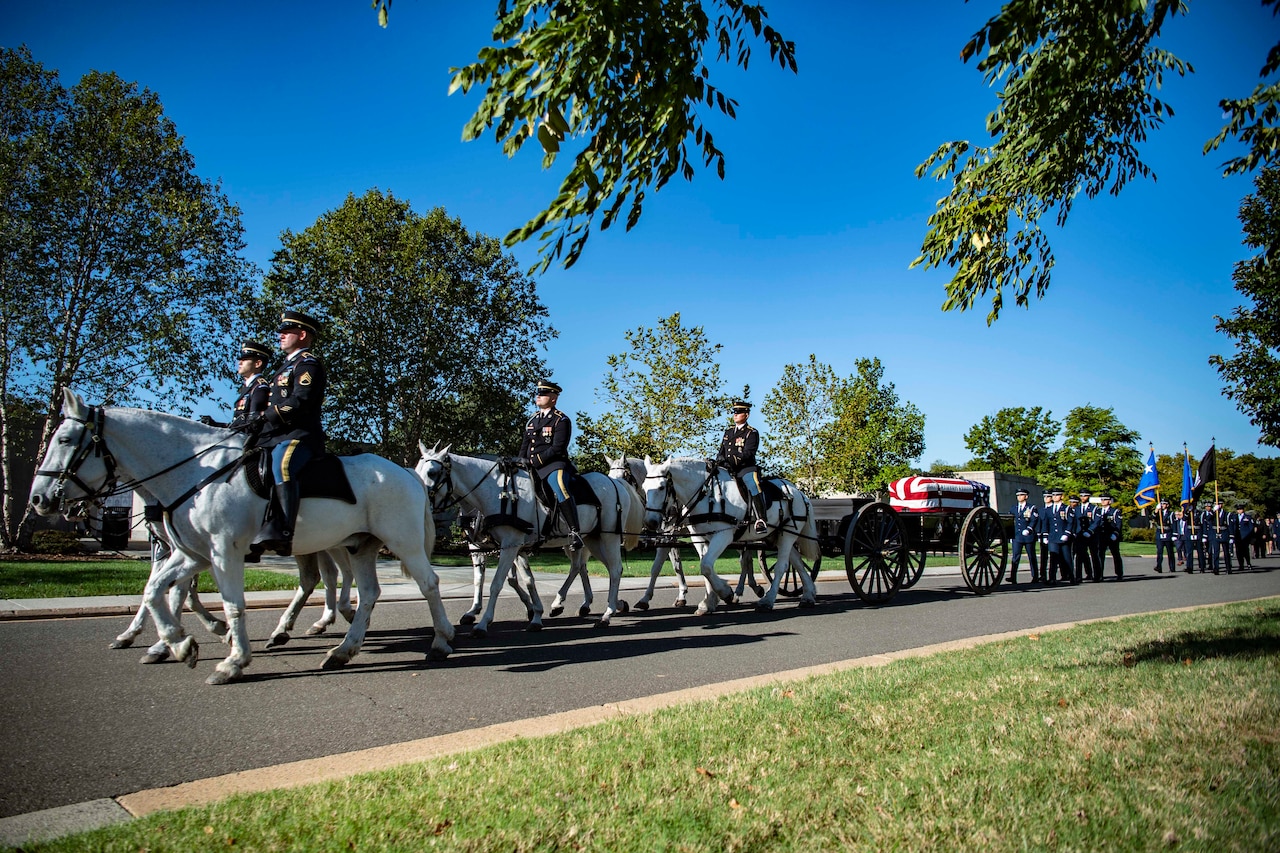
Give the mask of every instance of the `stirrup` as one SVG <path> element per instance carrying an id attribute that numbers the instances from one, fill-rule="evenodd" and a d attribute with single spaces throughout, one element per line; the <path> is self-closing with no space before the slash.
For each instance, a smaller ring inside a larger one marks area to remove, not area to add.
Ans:
<path id="1" fill-rule="evenodd" d="M 754 528 L 754 533 L 758 535 L 764 535 L 768 533 L 768 527 L 767 522 L 761 518 L 755 521 Z"/>
<path id="2" fill-rule="evenodd" d="M 576 552 L 580 550 L 584 547 L 584 542 L 579 532 L 575 530 L 571 530 L 569 535 L 570 541 L 569 546 L 571 551 Z"/>

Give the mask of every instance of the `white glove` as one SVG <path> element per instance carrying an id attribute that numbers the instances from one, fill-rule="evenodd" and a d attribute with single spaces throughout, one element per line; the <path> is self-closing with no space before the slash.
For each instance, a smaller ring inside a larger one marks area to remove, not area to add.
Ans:
<path id="1" fill-rule="evenodd" d="M 1063 544 L 1069 541 L 1069 535 L 1065 534 L 1061 536 L 1060 540 Z"/>
<path id="2" fill-rule="evenodd" d="M 1026 536 L 1031 536 L 1033 531 L 1029 528 L 1027 528 L 1023 530 L 1023 535 Z"/>
<path id="3" fill-rule="evenodd" d="M 1117 539 L 1117 535 L 1113 533 L 1113 534 L 1110 535 L 1110 540 L 1112 541 L 1116 541 Z"/>

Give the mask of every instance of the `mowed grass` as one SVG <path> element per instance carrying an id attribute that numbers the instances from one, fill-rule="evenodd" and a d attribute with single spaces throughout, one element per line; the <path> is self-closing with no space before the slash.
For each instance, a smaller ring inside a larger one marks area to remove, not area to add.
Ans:
<path id="1" fill-rule="evenodd" d="M 67 561 L 49 560 L 17 561 L 2 560 L 0 564 L 0 599 L 56 598 L 123 594 L 140 596 L 150 573 L 150 560 Z M 246 590 L 288 590 L 297 587 L 297 574 L 253 569 L 247 569 L 245 575 Z M 199 590 L 202 594 L 217 591 L 211 575 L 207 572 L 200 574 Z"/>
<path id="2" fill-rule="evenodd" d="M 247 850 L 671 851 L 1018 850 L 1280 850 L 1280 598 L 1100 623 L 751 691 L 548 737 L 524 739 L 446 758 L 308 788 L 233 798 L 212 806 L 170 812 L 27 849 L 129 851 Z"/>

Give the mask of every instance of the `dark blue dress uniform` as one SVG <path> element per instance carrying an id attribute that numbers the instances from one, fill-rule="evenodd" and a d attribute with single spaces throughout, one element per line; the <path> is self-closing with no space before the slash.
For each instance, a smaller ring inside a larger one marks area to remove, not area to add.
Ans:
<path id="1" fill-rule="evenodd" d="M 1044 501 L 1042 506 L 1038 507 L 1038 525 L 1036 530 L 1039 541 L 1039 573 L 1036 579 L 1042 583 L 1047 582 L 1047 571 L 1049 562 L 1048 535 L 1045 529 L 1046 516 L 1052 505 L 1051 493 L 1045 491 L 1042 496 Z"/>
<path id="2" fill-rule="evenodd" d="M 1094 579 L 1098 577 L 1096 570 L 1096 547 L 1093 529 L 1096 511 L 1096 507 L 1090 503 L 1092 493 L 1081 490 L 1079 498 L 1079 504 L 1071 508 L 1076 512 L 1078 524 L 1078 537 L 1073 545 L 1075 573 L 1074 580 L 1078 583 L 1085 579 Z"/>
<path id="3" fill-rule="evenodd" d="M 1016 576 L 1022 554 L 1025 549 L 1030 567 L 1032 582 L 1038 582 L 1040 575 L 1035 552 L 1039 536 L 1040 514 L 1038 508 L 1026 501 L 1027 491 L 1018 489 L 1019 503 L 1013 508 L 1014 530 L 1012 553 L 1012 564 L 1009 582 L 1017 584 Z"/>
<path id="4" fill-rule="evenodd" d="M 1059 571 L 1064 582 L 1072 582 L 1072 541 L 1078 532 L 1078 517 L 1068 506 L 1056 501 L 1042 516 L 1045 532 L 1048 539 L 1049 557 L 1048 583 L 1052 584 L 1057 582 Z"/>
<path id="5" fill-rule="evenodd" d="M 309 333 L 308 343 L 287 357 L 270 382 L 270 393 L 267 407 L 262 417 L 251 423 L 259 425 L 256 446 L 271 449 L 274 480 L 273 494 L 263 528 L 251 544 L 249 560 L 266 550 L 273 550 L 283 556 L 289 556 L 300 497 L 296 476 L 307 462 L 325 453 L 325 437 L 322 424 L 322 409 L 327 383 L 324 362 L 308 348 L 320 329 L 314 318 L 300 312 L 284 311 L 277 332 L 304 330 Z"/>
<path id="6" fill-rule="evenodd" d="M 256 374 L 243 384 L 235 402 L 233 418 L 229 425 L 232 428 L 244 426 L 265 413 L 268 403 L 271 387 L 267 378 L 261 374 Z"/>
<path id="7" fill-rule="evenodd" d="M 1238 569 L 1243 571 L 1247 568 L 1252 569 L 1250 553 L 1250 541 L 1255 531 L 1253 518 L 1243 511 L 1243 505 L 1237 507 L 1237 512 L 1231 515 L 1229 521 L 1229 530 L 1235 551 Z M 1229 562 L 1227 568 L 1228 573 L 1232 573 Z"/>
<path id="8" fill-rule="evenodd" d="M 1106 555 L 1111 554 L 1114 572 L 1117 580 L 1123 580 L 1123 562 L 1119 545 L 1122 528 L 1122 514 L 1118 507 L 1109 505 L 1096 508 L 1094 514 L 1093 528 L 1092 532 L 1095 550 L 1094 571 L 1094 580 L 1099 582 L 1103 579 Z M 1100 495 L 1101 499 L 1111 500 L 1111 495 Z"/>
<path id="9" fill-rule="evenodd" d="M 1163 564 L 1165 553 L 1168 552 L 1170 572 L 1176 571 L 1177 558 L 1175 547 L 1177 533 L 1174 513 L 1169 510 L 1167 501 L 1161 501 L 1158 510 L 1153 516 L 1156 526 L 1156 534 L 1157 558 L 1156 569 L 1157 573 L 1163 573 Z"/>
<path id="10" fill-rule="evenodd" d="M 1216 504 L 1213 509 L 1207 511 L 1203 518 L 1205 535 L 1208 549 L 1211 557 L 1212 570 L 1216 574 L 1220 574 L 1219 552 L 1227 569 L 1230 573 L 1232 560 L 1231 549 L 1230 522 L 1230 514 L 1221 504 Z"/>
<path id="11" fill-rule="evenodd" d="M 767 516 L 761 489 L 756 457 L 760 440 L 759 433 L 755 428 L 744 422 L 725 429 L 715 462 L 729 471 L 747 489 L 752 509 L 756 517 L 756 533 L 761 534 L 767 533 Z M 735 414 L 749 413 L 751 406 L 747 401 L 737 400 L 732 403 L 731 412 Z"/>
<path id="12" fill-rule="evenodd" d="M 547 411 L 539 410 L 528 420 L 517 457 L 548 485 L 569 528 L 571 550 L 579 550 L 583 545 L 580 532 L 578 510 L 566 478 L 577 472 L 567 454 L 572 435 L 572 422 L 564 413 L 552 405 Z M 558 397 L 562 389 L 558 384 L 544 380 L 538 384 L 535 395 Z"/>

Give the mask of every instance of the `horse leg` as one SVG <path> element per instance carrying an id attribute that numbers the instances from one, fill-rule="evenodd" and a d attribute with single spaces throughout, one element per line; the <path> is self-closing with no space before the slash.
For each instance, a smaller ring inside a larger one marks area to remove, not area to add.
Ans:
<path id="1" fill-rule="evenodd" d="M 646 611 L 651 607 L 649 603 L 655 593 L 656 581 L 667 558 L 667 549 L 658 548 L 655 553 L 654 559 L 651 566 L 649 583 L 644 594 L 635 606 L 637 610 Z"/>
<path id="2" fill-rule="evenodd" d="M 525 630 L 529 632 L 536 632 L 541 631 L 543 627 L 542 616 L 544 609 L 538 593 L 531 567 L 526 556 L 518 553 L 513 564 L 513 572 L 510 581 L 512 585 L 517 591 L 523 603 L 525 603 L 528 620 Z M 516 575 L 520 578 L 518 583 Z"/>
<path id="3" fill-rule="evenodd" d="M 601 617 L 596 623 L 596 628 L 608 628 L 613 615 L 619 611 L 620 607 L 618 596 L 622 572 L 621 551 L 621 537 L 611 533 L 603 533 L 588 539 L 590 549 L 606 566 L 609 576 L 609 585 L 607 603 Z"/>
<path id="4" fill-rule="evenodd" d="M 338 582 L 339 573 L 334 554 L 342 554 L 349 557 L 349 553 L 343 548 L 339 548 L 334 551 L 315 554 L 317 567 L 324 590 L 324 607 L 321 617 L 306 630 L 306 636 L 320 636 L 331 626 L 336 623 L 339 605 Z M 348 611 L 350 611 L 349 597 L 349 584 L 344 584 L 348 598 L 345 604 Z"/>
<path id="5" fill-rule="evenodd" d="M 570 554 L 570 568 L 569 572 L 559 588 L 550 608 L 547 614 L 551 617 L 557 617 L 563 612 L 565 602 L 573 581 L 578 574 L 579 568 L 573 554 Z"/>
<path id="6" fill-rule="evenodd" d="M 183 593 L 192 611 L 207 629 L 216 636 L 224 639 L 227 635 L 229 630 L 225 621 L 215 616 L 205 607 L 198 594 L 199 572 L 190 579 Z M 174 606 L 174 613 L 179 613 L 181 605 Z"/>
<path id="7" fill-rule="evenodd" d="M 682 608 L 687 605 L 688 585 L 686 577 L 683 569 L 681 556 L 677 547 L 672 547 L 669 552 L 672 565 L 675 574 L 678 580 L 678 596 L 674 604 L 675 607 Z"/>
<path id="8" fill-rule="evenodd" d="M 214 671 L 206 680 L 206 684 L 217 685 L 229 683 L 241 679 L 245 668 L 250 664 L 252 657 L 248 632 L 244 591 L 244 549 L 236 547 L 232 541 L 227 548 L 214 547 L 212 555 L 214 576 L 222 597 L 224 610 L 229 624 L 230 653 L 216 665 Z"/>
<path id="9" fill-rule="evenodd" d="M 732 541 L 734 532 L 731 528 L 717 532 L 699 546 L 701 572 L 707 588 L 707 593 L 697 610 L 696 615 L 706 615 L 714 611 L 719 600 L 728 603 L 732 602 L 734 593 L 732 587 L 717 574 L 714 567 L 717 559 Z"/>
<path id="10" fill-rule="evenodd" d="M 350 662 L 359 652 L 362 647 L 376 602 L 380 596 L 380 587 L 376 570 L 376 558 L 382 543 L 371 537 L 351 559 L 350 562 L 358 592 L 358 602 L 353 619 L 341 643 L 327 653 L 321 665 L 324 670 L 338 669 Z"/>
<path id="11" fill-rule="evenodd" d="M 440 592 L 438 577 L 424 550 L 415 554 L 407 549 L 404 551 L 396 551 L 402 555 L 402 566 L 407 568 L 427 602 L 431 613 L 434 635 L 432 644 L 427 656 L 427 660 L 444 660 L 453 652 L 452 643 L 455 637 L 455 629 L 447 615 Z M 411 556 L 403 556 L 407 551 Z M 373 553 L 376 557 L 376 548 Z"/>
<path id="12" fill-rule="evenodd" d="M 148 611 L 145 602 L 141 602 L 136 613 L 128 627 L 113 640 L 109 647 L 113 649 L 121 649 L 130 647 L 134 641 L 140 634 L 145 626 Z"/>
<path id="13" fill-rule="evenodd" d="M 579 616 L 589 616 L 594 599 L 594 594 L 587 566 L 588 559 L 585 553 L 581 551 L 574 553 L 570 553 L 571 563 L 580 559 L 577 573 L 583 588 L 583 603 L 579 608 Z"/>
<path id="14" fill-rule="evenodd" d="M 483 604 L 483 587 L 485 576 L 485 560 L 481 550 L 472 546 L 469 550 L 473 569 L 473 602 L 471 608 L 460 617 L 460 624 L 467 625 L 473 624 L 482 610 Z"/>
<path id="15" fill-rule="evenodd" d="M 490 598 L 484 609 L 483 615 L 475 624 L 471 632 L 471 636 L 482 638 L 487 636 L 489 627 L 493 621 L 497 598 L 518 554 L 519 545 L 511 545 L 500 548 L 498 563 L 490 588 Z"/>
<path id="16" fill-rule="evenodd" d="M 268 651 L 284 646 L 291 638 L 290 633 L 294 626 L 297 618 L 319 581 L 319 570 L 315 553 L 295 556 L 299 574 L 299 584 L 289 604 L 281 616 L 266 645 Z"/>
<path id="17" fill-rule="evenodd" d="M 189 667 L 194 667 L 198 661 L 198 643 L 184 631 L 169 602 L 167 592 L 174 584 L 184 581 L 198 572 L 202 566 L 186 559 L 181 553 L 174 552 L 159 566 L 154 565 L 143 594 L 144 603 L 154 622 L 161 640 L 177 659 L 186 662 Z"/>

